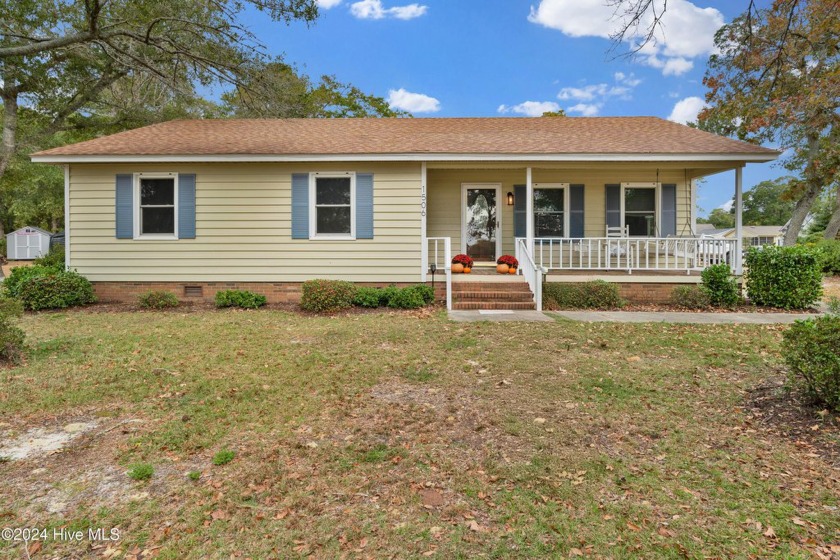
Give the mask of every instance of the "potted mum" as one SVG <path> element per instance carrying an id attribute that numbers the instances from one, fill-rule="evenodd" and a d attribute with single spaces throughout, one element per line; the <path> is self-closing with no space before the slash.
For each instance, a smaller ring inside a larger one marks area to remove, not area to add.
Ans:
<path id="1" fill-rule="evenodd" d="M 473 259 L 465 254 L 459 254 L 452 258 L 451 265 L 452 263 L 451 270 L 454 273 L 470 273 L 473 266 Z"/>
<path id="2" fill-rule="evenodd" d="M 510 255 L 501 255 L 497 260 L 497 272 L 501 274 L 515 274 L 518 267 L 518 260 L 514 256 Z"/>

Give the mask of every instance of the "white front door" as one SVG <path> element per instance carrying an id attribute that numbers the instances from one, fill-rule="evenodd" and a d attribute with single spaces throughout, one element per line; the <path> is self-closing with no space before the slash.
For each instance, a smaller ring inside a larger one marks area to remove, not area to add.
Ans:
<path id="1" fill-rule="evenodd" d="M 494 263 L 501 253 L 501 213 L 499 209 L 501 190 L 501 184 L 462 184 L 462 251 L 478 263 L 485 262 Z"/>

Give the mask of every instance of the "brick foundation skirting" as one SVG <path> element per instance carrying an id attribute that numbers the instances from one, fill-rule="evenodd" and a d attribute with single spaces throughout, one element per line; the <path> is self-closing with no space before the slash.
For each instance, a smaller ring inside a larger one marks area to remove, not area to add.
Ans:
<path id="1" fill-rule="evenodd" d="M 173 293 L 182 301 L 213 302 L 217 292 L 228 290 L 245 290 L 264 295 L 270 303 L 299 303 L 301 296 L 302 282 L 167 282 L 93 281 L 93 286 L 98 299 L 103 302 L 137 303 L 139 296 L 150 291 L 163 291 Z M 445 283 L 438 281 L 435 285 L 436 299 L 445 300 Z M 361 286 L 385 287 L 391 283 L 357 283 Z M 399 287 L 413 285 L 418 283 L 396 283 Z"/>
<path id="2" fill-rule="evenodd" d="M 669 303 L 674 289 L 678 286 L 700 286 L 696 282 L 690 283 L 621 283 L 617 282 L 620 296 L 624 299 L 631 303 L 642 304 L 650 303 L 654 304 Z"/>

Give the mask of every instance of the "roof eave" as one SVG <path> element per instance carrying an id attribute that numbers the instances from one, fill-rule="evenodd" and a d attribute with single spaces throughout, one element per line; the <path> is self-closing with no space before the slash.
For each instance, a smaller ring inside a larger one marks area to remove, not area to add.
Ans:
<path id="1" fill-rule="evenodd" d="M 75 163 L 154 163 L 159 162 L 178 163 L 291 162 L 389 162 L 408 161 L 415 162 L 477 161 L 594 162 L 650 162 L 673 161 L 722 162 L 769 162 L 779 158 L 780 152 L 761 153 L 670 153 L 620 154 L 610 153 L 564 154 L 438 153 L 360 154 L 197 154 L 168 155 L 160 154 L 138 155 L 106 155 L 102 154 L 68 155 L 37 153 L 31 155 L 31 161 L 38 163 L 62 164 Z"/>

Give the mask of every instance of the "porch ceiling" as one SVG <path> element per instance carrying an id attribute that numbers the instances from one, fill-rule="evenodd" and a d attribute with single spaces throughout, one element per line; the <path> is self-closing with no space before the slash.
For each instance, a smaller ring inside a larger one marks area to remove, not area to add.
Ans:
<path id="1" fill-rule="evenodd" d="M 426 166 L 427 170 L 521 170 L 524 178 L 527 168 L 534 170 L 589 170 L 596 169 L 600 171 L 620 172 L 624 171 L 677 170 L 688 175 L 689 180 L 732 170 L 743 167 L 747 162 L 742 161 L 714 162 L 681 161 L 621 162 L 548 162 L 541 161 L 525 162 L 490 161 L 485 162 L 463 161 L 447 161 L 445 162 L 428 162 Z"/>

